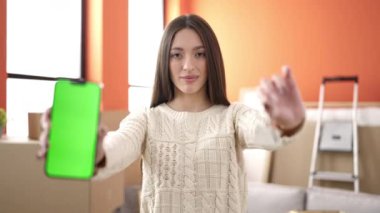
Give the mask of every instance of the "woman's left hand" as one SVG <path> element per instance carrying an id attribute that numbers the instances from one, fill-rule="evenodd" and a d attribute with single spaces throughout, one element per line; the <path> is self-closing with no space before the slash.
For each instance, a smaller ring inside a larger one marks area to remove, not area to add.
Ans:
<path id="1" fill-rule="evenodd" d="M 303 124 L 305 117 L 305 110 L 304 106 L 302 102 L 301 96 L 295 81 L 293 77 L 290 69 L 286 66 L 282 67 L 282 72 L 280 76 L 278 75 L 273 76 L 271 79 L 263 79 L 260 84 L 259 89 L 260 96 L 263 102 L 265 109 L 269 115 L 273 124 L 282 131 L 284 135 L 290 136 L 297 132 Z"/>

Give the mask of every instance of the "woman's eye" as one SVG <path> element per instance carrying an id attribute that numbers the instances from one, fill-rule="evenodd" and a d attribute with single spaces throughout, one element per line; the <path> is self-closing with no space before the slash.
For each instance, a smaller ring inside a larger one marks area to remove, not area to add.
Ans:
<path id="1" fill-rule="evenodd" d="M 199 58 L 204 57 L 206 56 L 205 52 L 199 52 L 195 54 L 195 57 Z"/>
<path id="2" fill-rule="evenodd" d="M 181 58 L 181 54 L 179 53 L 171 53 L 170 56 L 170 58 L 174 58 L 177 59 Z"/>

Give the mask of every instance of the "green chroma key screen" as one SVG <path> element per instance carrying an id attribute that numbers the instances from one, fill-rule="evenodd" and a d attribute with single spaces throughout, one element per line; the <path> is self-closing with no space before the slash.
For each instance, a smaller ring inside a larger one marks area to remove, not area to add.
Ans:
<path id="1" fill-rule="evenodd" d="M 97 136 L 99 120 L 99 110 L 100 106 L 101 90 L 99 85 L 95 83 L 84 82 L 75 82 L 67 80 L 58 80 L 55 86 L 53 105 L 51 113 L 51 127 L 49 137 L 49 145 L 45 167 L 47 176 L 57 178 L 89 179 L 93 176 L 95 167 Z"/>

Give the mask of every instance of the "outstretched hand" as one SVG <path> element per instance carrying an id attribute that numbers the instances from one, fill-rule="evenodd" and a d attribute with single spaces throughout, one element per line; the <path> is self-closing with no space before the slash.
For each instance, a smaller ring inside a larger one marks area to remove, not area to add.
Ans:
<path id="1" fill-rule="evenodd" d="M 303 105 L 299 90 L 293 77 L 290 69 L 286 66 L 284 66 L 281 71 L 282 71 L 281 75 L 276 75 L 269 79 L 263 79 L 260 84 L 259 89 L 260 96 L 263 103 L 266 111 L 271 119 L 273 125 L 274 125 L 282 131 L 284 135 L 291 135 L 295 133 L 302 125 L 304 121 L 305 117 L 305 109 Z"/>
<path id="2" fill-rule="evenodd" d="M 48 108 L 42 115 L 41 119 L 41 123 L 42 131 L 39 138 L 40 148 L 37 152 L 36 157 L 39 159 L 45 159 L 48 152 L 49 146 L 49 136 L 51 124 L 51 108 Z M 97 145 L 96 164 L 101 163 L 105 158 L 103 147 L 102 148 L 103 141 L 108 131 L 108 129 L 105 125 L 101 124 L 100 123 L 98 127 L 97 140 L 98 138 Z"/>

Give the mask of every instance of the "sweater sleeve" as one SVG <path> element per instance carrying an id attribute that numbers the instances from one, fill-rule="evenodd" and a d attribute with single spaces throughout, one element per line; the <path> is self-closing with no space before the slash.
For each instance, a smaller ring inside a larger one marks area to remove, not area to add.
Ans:
<path id="1" fill-rule="evenodd" d="M 132 113 L 122 120 L 120 124 L 119 129 L 115 131 L 107 133 L 104 139 L 103 144 L 103 148 L 105 152 L 106 163 L 105 167 L 98 170 L 96 175 L 93 179 L 103 179 L 124 169 L 127 167 L 141 156 L 144 142 L 145 142 L 147 126 L 147 117 L 145 112 L 141 112 L 139 113 Z"/>
<path id="2" fill-rule="evenodd" d="M 244 148 L 258 148 L 270 150 L 274 150 L 279 148 L 291 142 L 293 138 L 289 137 L 281 136 L 281 132 L 276 128 L 272 125 L 268 114 L 263 111 L 259 111 L 251 108 L 242 104 L 236 104 L 234 111 L 234 123 L 236 136 L 240 144 Z"/>

